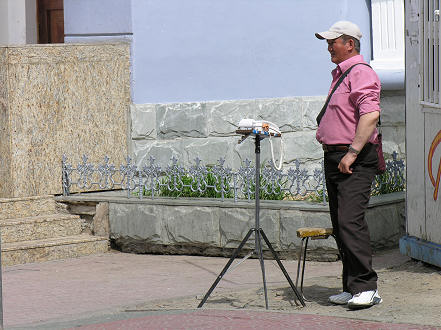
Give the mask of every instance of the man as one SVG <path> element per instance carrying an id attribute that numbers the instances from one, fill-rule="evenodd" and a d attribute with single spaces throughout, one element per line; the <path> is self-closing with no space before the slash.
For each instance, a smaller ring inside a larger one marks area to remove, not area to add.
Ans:
<path id="1" fill-rule="evenodd" d="M 377 74 L 368 66 L 360 63 L 365 63 L 360 53 L 360 39 L 362 35 L 357 25 L 347 21 L 338 21 L 327 31 L 314 34 L 317 38 L 326 40 L 331 59 L 337 66 L 332 72 L 332 81 L 330 93 L 342 74 L 352 67 L 348 75 L 344 78 L 331 97 L 325 111 L 317 118 L 318 126 L 316 137 L 324 148 L 325 173 L 332 224 L 343 265 L 343 292 L 328 299 L 334 304 L 348 304 L 349 308 L 364 308 L 383 302 L 377 291 L 377 274 L 372 268 L 372 255 L 369 231 L 364 215 L 369 202 L 371 185 L 376 174 L 378 159 L 375 146 L 377 135 L 376 125 L 379 118 L 380 83 Z"/>

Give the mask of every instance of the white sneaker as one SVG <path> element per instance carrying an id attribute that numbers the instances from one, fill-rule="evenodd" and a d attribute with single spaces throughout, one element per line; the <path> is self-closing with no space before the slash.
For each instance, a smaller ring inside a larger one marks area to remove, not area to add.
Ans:
<path id="1" fill-rule="evenodd" d="M 353 298 L 348 301 L 348 307 L 352 309 L 363 308 L 372 306 L 378 304 L 382 302 L 382 298 L 381 298 L 378 293 L 378 289 L 373 291 L 365 291 L 354 295 Z"/>
<path id="2" fill-rule="evenodd" d="M 348 303 L 348 302 L 352 297 L 351 293 L 346 292 L 342 292 L 341 294 L 335 295 L 329 297 L 329 301 L 332 303 L 340 305 L 344 305 Z"/>

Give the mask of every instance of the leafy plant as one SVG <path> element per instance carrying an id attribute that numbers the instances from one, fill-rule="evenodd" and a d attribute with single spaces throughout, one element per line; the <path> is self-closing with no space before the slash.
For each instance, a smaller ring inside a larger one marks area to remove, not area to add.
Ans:
<path id="1" fill-rule="evenodd" d="M 203 177 L 194 177 L 186 173 L 178 177 L 164 177 L 160 180 L 159 189 L 159 196 L 166 197 L 192 197 L 215 198 L 222 198 L 221 187 L 221 183 L 211 171 L 213 170 L 209 169 Z M 224 178 L 224 198 L 232 198 L 233 196 L 227 178 Z M 173 183 L 169 181 L 173 179 Z M 170 191 L 169 187 L 173 188 Z"/>
<path id="2" fill-rule="evenodd" d="M 316 203 L 323 203 L 323 189 L 321 189 L 317 191 L 307 195 L 305 200 L 308 201 Z M 327 202 L 328 200 L 328 196 L 326 192 L 325 197 Z"/>
<path id="3" fill-rule="evenodd" d="M 398 175 L 394 175 L 394 173 L 390 171 L 387 171 L 382 174 L 376 176 L 373 186 L 372 194 L 373 196 L 403 191 L 405 190 L 405 181 L 403 177 Z"/>
<path id="4" fill-rule="evenodd" d="M 285 198 L 286 194 L 285 189 L 283 189 L 286 183 L 286 181 L 284 182 L 280 182 L 280 180 L 276 181 L 271 181 L 264 178 L 261 173 L 260 178 L 260 185 L 259 198 L 262 200 L 282 200 Z"/>
<path id="5" fill-rule="evenodd" d="M 195 177 L 188 173 L 184 173 L 176 176 L 165 176 L 161 178 L 156 189 L 161 197 L 220 198 L 222 197 L 220 180 L 224 180 L 223 185 L 224 192 L 223 198 L 234 198 L 234 193 L 233 189 L 230 185 L 231 177 L 218 178 L 209 167 L 206 172 Z M 272 179 L 263 175 L 261 170 L 260 179 L 260 189 L 259 196 L 261 200 L 298 200 L 307 201 L 315 203 L 323 203 L 323 188 L 317 191 L 313 191 L 301 196 L 291 194 L 286 187 L 287 179 L 282 182 L 281 178 Z M 402 191 L 405 189 L 405 182 L 402 176 L 390 171 L 384 173 L 376 176 L 371 194 L 372 196 Z M 253 199 L 255 186 L 250 187 Z M 144 192 L 144 195 L 149 195 L 149 192 Z M 328 201 L 328 197 L 326 193 L 326 201 Z"/>

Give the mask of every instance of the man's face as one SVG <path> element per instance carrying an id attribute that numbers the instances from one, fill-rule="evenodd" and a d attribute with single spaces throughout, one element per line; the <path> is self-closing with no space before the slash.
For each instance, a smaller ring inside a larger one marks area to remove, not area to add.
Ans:
<path id="1" fill-rule="evenodd" d="M 331 40 L 327 40 L 328 46 L 328 50 L 331 55 L 331 61 L 336 64 L 338 64 L 351 57 L 351 51 L 350 53 L 351 47 L 349 40 L 345 43 L 341 37 Z"/>

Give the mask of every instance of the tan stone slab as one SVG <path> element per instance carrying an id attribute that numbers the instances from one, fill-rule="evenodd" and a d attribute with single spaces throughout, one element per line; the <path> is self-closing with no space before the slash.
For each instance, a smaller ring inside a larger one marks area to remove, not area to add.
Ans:
<path id="1" fill-rule="evenodd" d="M 37 196 L 22 198 L 0 198 L 0 219 L 8 219 L 25 217 L 34 216 L 45 214 L 55 213 L 57 210 L 57 204 L 55 201 L 54 196 L 48 195 L 50 196 Z"/>
<path id="2" fill-rule="evenodd" d="M 96 241 L 107 240 L 106 238 L 84 234 L 79 234 L 81 235 L 76 235 L 64 237 L 59 237 L 48 239 L 37 240 L 22 242 L 18 242 L 6 243 L 2 245 L 2 251 L 8 251 L 24 249 L 30 249 L 44 247 L 62 245 L 66 245 L 79 243 L 86 242 L 92 242 Z"/>
<path id="3" fill-rule="evenodd" d="M 76 236 L 66 237 L 48 240 L 41 240 L 29 242 L 11 243 L 2 244 L 2 265 L 7 266 L 35 262 L 40 262 L 52 260 L 72 258 L 82 256 L 107 252 L 109 249 L 109 245 L 108 240 L 101 237 L 86 235 L 78 235 Z"/>
<path id="4" fill-rule="evenodd" d="M 8 75 L 7 66 L 5 63 L 7 59 L 7 48 L 0 48 L 0 178 L 6 178 L 10 177 L 10 166 L 11 162 L 10 145 L 9 119 L 8 82 Z M 9 181 L 0 179 L 0 192 L 4 192 L 3 196 L 11 196 L 11 187 L 6 183 Z"/>
<path id="5" fill-rule="evenodd" d="M 40 45 L 9 47 L 0 47 L 3 51 L 6 71 L 0 74 L 0 102 L 3 106 L 4 115 L 0 115 L 1 139 L 8 142 L 0 150 L 5 164 L 4 171 L 0 173 L 0 197 L 15 197 L 40 195 L 45 193 L 58 194 L 62 193 L 61 177 L 61 157 L 65 153 L 73 165 L 79 163 L 83 154 L 87 154 L 93 163 L 101 162 L 106 154 L 115 163 L 123 163 L 128 151 L 128 115 L 130 100 L 130 53 L 128 44 L 90 44 Z"/>
<path id="6" fill-rule="evenodd" d="M 83 62 L 100 61 L 107 62 L 112 61 L 116 58 L 125 58 L 128 60 L 130 55 L 127 50 L 130 44 L 122 42 L 117 43 L 95 44 L 91 43 L 87 44 L 51 44 L 7 46 L 8 56 L 8 62 L 11 64 L 33 64 L 46 63 L 50 64 L 54 63 L 73 62 Z M 0 57 L 2 52 L 0 50 Z"/>
<path id="7" fill-rule="evenodd" d="M 57 237 L 69 236 L 81 234 L 84 221 L 77 216 L 66 214 L 54 214 L 52 215 L 46 215 L 14 219 L 0 220 L 1 234 L 2 243 L 17 242 L 33 240 L 47 239 Z"/>
<path id="8" fill-rule="evenodd" d="M 5 47 L 0 47 L 0 63 L 2 63 L 6 62 L 6 58 L 8 49 Z"/>

